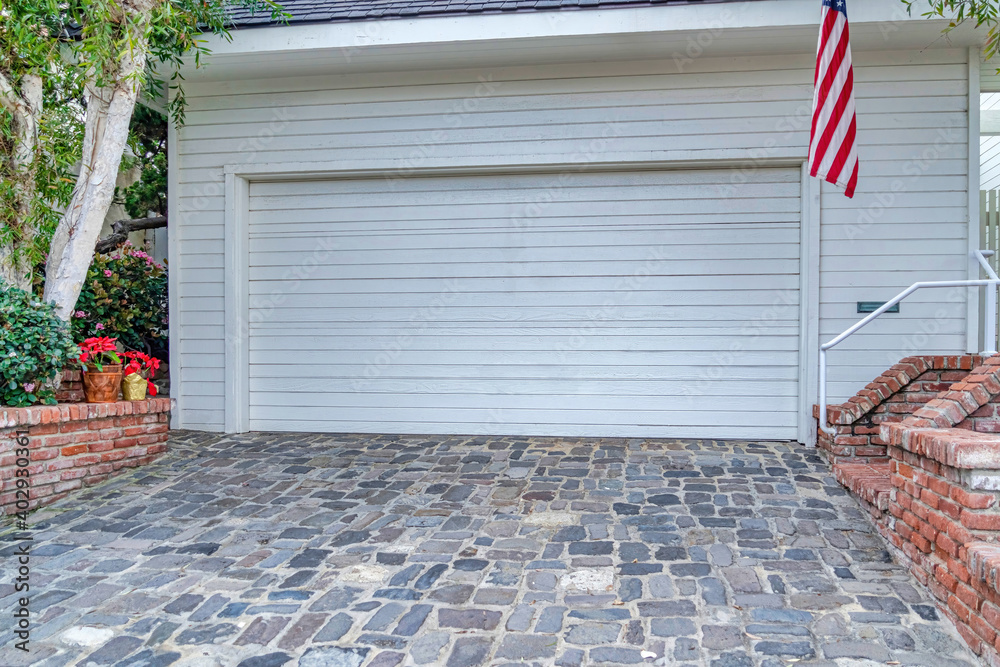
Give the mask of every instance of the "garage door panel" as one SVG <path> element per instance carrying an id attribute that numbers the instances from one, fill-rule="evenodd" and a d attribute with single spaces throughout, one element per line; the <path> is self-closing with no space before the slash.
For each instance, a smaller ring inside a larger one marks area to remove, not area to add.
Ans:
<path id="1" fill-rule="evenodd" d="M 380 433 L 412 434 L 495 435 L 502 431 L 506 435 L 518 435 L 537 434 L 551 431 L 550 435 L 572 438 L 577 437 L 594 437 L 595 433 L 608 431 L 610 425 L 578 423 L 559 425 L 557 430 L 550 424 L 502 422 L 502 430 L 498 423 L 492 422 L 455 431 L 453 422 L 438 423 L 432 422 L 391 422 L 383 421 Z M 788 441 L 792 436 L 776 435 L 772 425 L 759 426 L 718 424 L 719 431 L 732 432 L 738 431 L 740 435 L 728 436 L 706 436 L 704 425 L 688 426 L 651 427 L 647 425 L 621 424 L 613 426 L 617 437 L 628 437 L 643 438 L 648 437 L 651 430 L 662 432 L 669 430 L 670 437 L 687 439 L 718 438 L 735 438 L 760 441 Z M 338 423 L 339 429 L 331 432 L 329 420 L 275 419 L 254 419 L 253 430 L 260 431 L 311 434 L 319 432 L 354 433 L 366 433 L 365 429 L 370 427 L 370 422 L 346 421 Z M 207 424 L 213 423 L 211 419 L 222 420 L 222 413 L 193 410 Z"/>
<path id="2" fill-rule="evenodd" d="M 557 216 L 552 215 L 516 218 L 517 226 L 513 229 L 511 216 L 469 216 L 460 211 L 446 219 L 428 220 L 414 219 L 401 211 L 398 218 L 388 219 L 383 215 L 378 220 L 378 228 L 372 229 L 371 221 L 356 219 L 334 221 L 329 213 L 323 209 L 307 209 L 291 211 L 257 211 L 253 213 L 255 224 L 251 238 L 275 237 L 286 234 L 349 235 L 368 237 L 375 239 L 389 236 L 433 233 L 455 233 L 460 235 L 502 231 L 522 235 L 563 230 L 567 227 L 577 230 L 671 230 L 710 225 L 741 227 L 756 224 L 797 224 L 800 212 L 794 207 L 785 212 L 766 211 L 757 213 L 739 210 L 729 210 L 713 213 L 702 211 L 684 213 L 666 209 L 647 215 L 639 215 L 634 212 L 617 215 L 591 216 L 586 212 Z"/>
<path id="3" fill-rule="evenodd" d="M 291 325 L 322 322 L 411 322 L 418 326 L 432 318 L 435 323 L 466 322 L 514 322 L 531 323 L 561 320 L 583 323 L 591 322 L 596 318 L 613 318 L 620 321 L 641 320 L 669 321 L 689 326 L 699 323 L 715 325 L 735 321 L 753 323 L 772 316 L 772 307 L 756 305 L 726 306 L 725 313 L 713 306 L 631 306 L 626 309 L 615 305 L 596 304 L 585 307 L 525 307 L 517 310 L 491 308 L 442 307 L 439 300 L 428 299 L 422 305 L 412 308 L 313 308 L 285 309 L 271 308 L 266 300 L 261 303 L 261 316 L 251 315 L 251 321 L 269 319 Z M 783 315 L 786 321 L 795 321 L 794 307 L 784 307 L 777 294 L 773 303 L 782 305 L 776 314 Z"/>
<path id="4" fill-rule="evenodd" d="M 456 250 L 479 248 L 491 249 L 512 248 L 541 253 L 557 249 L 584 247 L 636 248 L 647 249 L 655 246 L 662 256 L 683 256 L 690 249 L 684 246 L 713 246 L 716 252 L 742 252 L 744 257 L 746 249 L 741 246 L 763 243 L 771 245 L 787 244 L 793 246 L 794 256 L 798 256 L 798 244 L 788 242 L 788 233 L 778 225 L 763 228 L 759 225 L 729 223 L 717 224 L 706 222 L 696 225 L 646 227 L 627 230 L 624 219 L 622 225 L 576 231 L 571 235 L 555 231 L 510 231 L 510 222 L 505 220 L 505 231 L 463 229 L 421 233 L 402 234 L 388 231 L 378 234 L 370 232 L 362 234 L 330 231 L 328 223 L 317 223 L 316 229 L 268 234 L 255 233 L 249 244 L 250 253 L 310 252 L 316 249 L 318 239 L 335 239 L 336 251 L 350 258 L 348 253 L 373 251 Z M 615 232 L 612 246 L 608 246 L 608 230 Z M 783 223 L 797 228 L 797 222 Z"/>
<path id="5" fill-rule="evenodd" d="M 799 317 L 799 170 L 761 169 L 742 186 L 731 186 L 731 171 L 719 170 L 538 174 L 409 178 L 388 185 L 384 179 L 250 184 L 250 428 L 332 431 L 568 435 L 792 438 L 796 427 Z"/>
<path id="6" fill-rule="evenodd" d="M 768 303 L 778 298 L 797 299 L 798 277 L 794 274 L 716 275 L 699 275 L 696 283 L 684 275 L 644 275 L 656 267 L 641 265 L 631 267 L 633 273 L 614 276 L 610 282 L 606 276 L 547 277 L 543 283 L 534 277 L 506 277 L 501 282 L 494 277 L 485 278 L 469 277 L 458 283 L 453 279 L 437 278 L 413 278 L 405 280 L 341 280 L 318 278 L 309 269 L 299 272 L 294 268 L 286 269 L 282 278 L 273 280 L 251 280 L 250 297 L 280 294 L 284 300 L 299 294 L 363 295 L 372 293 L 389 294 L 413 294 L 416 300 L 421 294 L 441 305 L 441 294 L 447 294 L 449 300 L 463 295 L 495 293 L 490 295 L 491 302 L 504 294 L 525 294 L 582 293 L 595 295 L 591 302 L 604 304 L 609 297 L 619 303 L 625 290 L 631 295 L 653 292 L 662 293 L 661 303 L 671 303 L 670 298 L 681 299 L 683 294 L 709 291 L 725 295 L 732 291 L 746 292 L 761 291 L 760 301 Z M 743 303 L 753 294 L 741 294 L 738 302 Z"/>
<path id="7" fill-rule="evenodd" d="M 557 401 L 570 407 L 548 412 L 585 411 L 612 411 L 628 414 L 645 412 L 662 413 L 664 400 L 669 400 L 674 411 L 696 411 L 704 401 L 703 395 L 677 394 L 663 396 L 607 395 L 601 396 L 564 392 L 555 394 L 517 394 L 400 393 L 392 395 L 393 410 L 419 409 L 428 411 L 479 410 L 487 400 L 491 409 L 527 411 L 538 411 L 539 400 Z M 339 392 L 320 393 L 294 392 L 262 395 L 252 392 L 250 398 L 250 406 L 272 406 L 385 410 L 386 393 L 343 391 Z M 730 409 L 738 411 L 753 410 L 758 406 L 755 397 L 729 397 L 726 402 Z M 794 411 L 797 397 L 776 396 L 771 400 L 775 411 Z"/>
<path id="8" fill-rule="evenodd" d="M 540 247 L 526 247 L 522 239 L 515 237 L 488 247 L 461 247 L 447 248 L 455 253 L 452 264 L 508 263 L 512 260 L 525 263 L 528 269 L 551 262 L 561 264 L 573 262 L 572 253 L 592 253 L 594 246 L 573 246 L 568 248 Z M 339 267 L 363 265 L 422 265 L 439 266 L 442 261 L 442 249 L 396 249 L 344 250 L 333 244 L 320 247 L 325 262 Z M 648 261 L 652 258 L 659 262 L 682 263 L 692 255 L 703 256 L 708 249 L 704 244 L 676 245 L 661 237 L 655 255 L 651 255 L 651 247 L 645 244 L 621 245 L 600 245 L 603 263 L 617 266 L 620 261 Z M 254 254 L 254 266 L 289 266 L 301 261 L 303 256 L 317 251 L 317 239 L 303 239 L 291 249 L 281 247 L 281 240 L 271 240 L 250 251 Z M 747 259 L 745 246 L 722 244 L 712 249 L 720 261 L 739 262 Z M 798 261 L 798 244 L 774 243 L 772 259 L 784 259 Z M 680 264 L 678 270 L 684 271 Z"/>
<path id="9" fill-rule="evenodd" d="M 759 333 L 757 325 L 752 323 L 736 326 L 721 326 L 717 325 L 691 326 L 680 324 L 670 327 L 663 327 L 663 322 L 630 322 L 624 327 L 620 321 L 595 320 L 587 325 L 588 330 L 599 330 L 602 337 L 628 337 L 636 335 L 662 337 L 687 336 L 710 337 L 723 337 L 728 340 L 735 336 L 755 335 Z M 485 327 L 480 323 L 449 323 L 433 328 L 436 335 L 453 338 L 467 336 L 489 336 L 496 335 L 538 337 L 564 337 L 579 334 L 581 326 L 570 323 L 547 323 L 551 326 L 524 326 L 518 323 L 498 322 Z M 341 322 L 334 326 L 323 324 L 300 325 L 290 329 L 286 322 L 262 322 L 251 325 L 252 336 L 273 339 L 292 340 L 304 336 L 373 336 L 366 322 L 348 323 Z M 381 323 L 377 336 L 395 339 L 417 335 L 423 330 L 419 327 L 415 330 L 412 324 L 392 323 Z M 768 322 L 766 330 L 768 335 L 797 336 L 799 331 L 797 322 L 780 323 Z M 207 340 L 212 336 L 199 336 Z"/>
<path id="10" fill-rule="evenodd" d="M 519 202 L 555 188 L 567 193 L 566 200 L 573 201 L 640 199 L 654 192 L 659 200 L 669 200 L 717 197 L 721 188 L 729 185 L 731 178 L 720 183 L 717 170 L 660 171 L 659 170 L 565 174 L 546 172 L 466 178 L 416 177 L 388 179 L 346 179 L 337 181 L 333 192 L 329 180 L 276 181 L 255 183 L 254 199 L 249 210 L 286 209 L 289 196 L 302 203 L 299 207 L 311 207 L 313 201 L 325 206 L 349 204 L 370 206 L 370 196 L 377 195 L 386 206 L 438 203 L 444 198 L 457 203 Z M 779 178 L 759 173 L 731 193 L 737 197 L 749 197 L 777 192 L 794 194 L 800 183 L 799 175 L 791 170 L 768 170 L 769 175 L 782 174 Z"/>
<path id="11" fill-rule="evenodd" d="M 794 383 L 798 370 L 791 366 L 759 365 L 728 366 L 721 364 L 708 370 L 687 365 L 682 366 L 617 364 L 613 366 L 577 364 L 567 377 L 565 364 L 508 365 L 454 364 L 450 367 L 448 380 L 465 378 L 489 381 L 502 380 L 514 380 L 520 385 L 525 379 L 545 379 L 560 378 L 553 382 L 611 380 L 619 386 L 627 382 L 640 382 L 667 378 L 690 385 L 696 382 L 696 389 L 707 395 L 719 395 L 706 390 L 719 382 L 723 375 L 731 393 L 732 381 L 748 388 L 759 381 L 772 380 L 797 390 Z M 297 379 L 306 384 L 314 379 L 324 379 L 334 382 L 351 381 L 353 386 L 371 390 L 371 382 L 384 381 L 388 387 L 395 380 L 426 379 L 440 379 L 440 369 L 434 364 L 378 365 L 350 363 L 340 364 L 327 363 L 304 366 L 296 365 L 259 363 L 255 365 L 254 387 L 271 379 Z"/>
<path id="12" fill-rule="evenodd" d="M 693 213 L 722 214 L 734 210 L 756 213 L 771 212 L 795 212 L 800 210 L 798 197 L 778 197 L 764 193 L 746 197 L 731 197 L 720 188 L 710 197 L 695 199 L 681 199 L 665 202 L 655 199 L 634 201 L 622 200 L 602 200 L 579 202 L 544 201 L 540 203 L 527 200 L 516 203 L 461 204 L 463 219 L 474 219 L 483 217 L 520 220 L 518 219 L 536 217 L 534 211 L 544 208 L 544 215 L 564 218 L 638 215 L 655 216 L 668 204 L 673 215 Z M 318 202 L 296 202 L 289 197 L 286 210 L 309 209 L 323 211 L 330 223 L 362 221 L 374 224 L 386 220 L 406 220 L 429 223 L 448 218 L 455 205 L 450 202 L 433 205 L 400 206 L 398 211 L 391 209 L 373 209 L 369 206 L 336 207 L 323 205 Z M 581 205 L 586 205 L 586 210 L 581 212 Z"/>
<path id="13" fill-rule="evenodd" d="M 393 179 L 387 184 L 386 179 L 344 179 L 336 182 L 337 192 L 346 195 L 362 193 L 396 193 L 435 192 L 448 194 L 456 192 L 494 192 L 510 198 L 512 190 L 528 192 L 557 185 L 566 190 L 601 188 L 625 189 L 637 186 L 652 187 L 681 196 L 691 187 L 701 186 L 720 187 L 719 170 L 708 169 L 676 170 L 669 171 L 650 169 L 612 172 L 594 170 L 568 174 L 549 172 L 493 175 L 485 178 L 476 177 L 455 179 L 410 177 Z M 254 184 L 255 196 L 253 209 L 257 209 L 257 202 L 269 197 L 300 197 L 310 195 L 330 195 L 331 180 L 318 178 L 312 180 L 260 182 Z M 789 191 L 799 186 L 800 176 L 798 170 L 782 169 L 762 169 L 753 175 L 746 187 L 760 187 L 766 184 L 784 184 Z M 608 179 L 609 173 L 613 173 L 613 182 Z M 722 182 L 728 184 L 732 178 Z"/>
<path id="14" fill-rule="evenodd" d="M 487 428 L 489 432 L 500 434 L 517 433 L 503 430 L 505 426 L 520 423 L 536 424 L 557 435 L 554 429 L 583 422 L 609 428 L 634 425 L 667 430 L 675 426 L 706 426 L 699 411 L 631 410 L 518 409 L 485 408 L 461 409 L 395 408 L 389 413 L 384 406 L 372 408 L 344 408 L 345 418 L 358 425 L 369 424 L 368 431 L 353 430 L 370 433 L 372 424 L 418 423 L 425 422 L 449 425 L 440 433 L 457 434 L 475 433 Z M 794 417 L 794 412 L 754 411 L 723 411 L 727 414 L 712 423 L 718 427 L 770 426 L 773 434 L 776 417 Z M 253 407 L 255 417 L 265 420 L 317 420 L 324 410 L 313 407 L 268 405 Z M 395 428 L 383 427 L 373 432 L 400 432 Z"/>
<path id="15" fill-rule="evenodd" d="M 406 349 L 392 356 L 384 350 L 372 350 L 367 354 L 361 351 L 340 349 L 303 351 L 293 350 L 250 350 L 249 357 L 251 366 L 263 362 L 295 364 L 367 362 L 374 366 L 381 365 L 380 359 L 388 357 L 392 364 L 424 363 L 442 366 L 441 372 L 449 373 L 453 364 L 492 365 L 529 365 L 557 361 L 571 367 L 577 364 L 614 366 L 619 364 L 634 365 L 641 363 L 663 366 L 723 366 L 729 368 L 744 365 L 768 365 L 797 363 L 797 353 L 778 350 L 746 350 L 733 354 L 733 360 L 729 359 L 728 348 L 709 351 L 679 350 L 629 350 L 583 351 L 570 349 L 563 351 L 545 350 L 541 351 L 465 350 L 429 351 Z M 770 347 L 779 347 L 777 342 Z"/>
<path id="16" fill-rule="evenodd" d="M 590 276 L 627 278 L 632 274 L 622 273 L 621 262 L 594 259 L 590 261 L 522 262 L 513 257 L 507 262 L 448 262 L 443 256 L 440 264 L 403 264 L 327 265 L 309 269 L 309 274 L 321 279 L 393 280 L 415 278 L 476 278 L 487 272 L 490 276 L 539 278 L 572 276 L 585 274 Z M 726 259 L 727 270 L 736 275 L 774 274 L 795 274 L 798 269 L 798 260 L 774 258 L 766 265 L 755 259 Z M 712 267 L 706 266 L 704 260 L 666 260 L 663 267 L 657 270 L 667 275 L 688 276 L 714 275 Z M 265 267 L 252 264 L 250 271 L 250 280 L 264 280 L 279 279 L 287 275 L 287 266 Z M 648 255 L 644 263 L 659 263 L 662 261 Z M 323 261 L 336 261 L 335 254 L 321 256 Z M 655 268 L 648 267 L 647 272 Z"/>
<path id="17" fill-rule="evenodd" d="M 258 334 L 251 338 L 249 348 L 252 352 L 304 352 L 338 350 L 349 353 L 358 352 L 380 353 L 404 342 L 408 352 L 469 351 L 519 351 L 540 352 L 559 355 L 568 354 L 567 349 L 571 347 L 573 352 L 600 352 L 656 351 L 665 348 L 678 350 L 719 352 L 728 351 L 732 337 L 686 336 L 650 336 L 640 335 L 609 337 L 605 336 L 582 336 L 579 332 L 568 331 L 561 335 L 547 336 L 513 335 L 473 335 L 447 336 L 435 334 L 409 334 L 402 342 L 399 336 L 372 335 L 332 336 L 309 335 L 272 337 Z M 797 352 L 798 333 L 791 335 L 745 335 L 741 343 L 742 350 L 765 351 L 779 350 Z M 570 344 L 568 337 L 580 336 Z"/>
<path id="18" fill-rule="evenodd" d="M 274 392 L 335 394 L 350 386 L 351 391 L 381 394 L 448 394 L 495 395 L 497 377 L 485 377 L 486 373 L 497 375 L 493 369 L 480 368 L 480 373 L 465 379 L 452 377 L 447 379 L 418 377 L 404 380 L 384 377 L 358 379 L 356 376 L 286 377 L 257 376 L 255 386 L 264 404 L 270 403 L 267 393 Z M 614 379 L 586 379 L 578 377 L 557 380 L 518 377 L 518 386 L 523 395 L 545 396 L 550 395 L 637 397 L 675 397 L 688 396 L 695 390 L 699 396 L 729 397 L 732 391 L 731 382 L 727 380 L 712 380 L 696 378 L 646 381 L 621 377 Z M 780 379 L 768 379 L 742 383 L 751 395 L 796 396 L 795 387 Z M 698 387 L 692 388 L 691 379 L 698 379 Z"/>

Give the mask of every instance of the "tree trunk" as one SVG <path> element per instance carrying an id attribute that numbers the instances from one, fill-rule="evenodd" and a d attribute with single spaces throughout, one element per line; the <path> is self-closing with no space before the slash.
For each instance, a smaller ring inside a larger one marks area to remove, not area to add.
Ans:
<path id="1" fill-rule="evenodd" d="M 68 321 L 77 302 L 103 223 L 113 199 L 117 175 L 128 136 L 130 121 L 137 99 L 147 51 L 147 42 L 138 34 L 131 49 L 123 52 L 113 84 L 100 88 L 88 84 L 87 97 L 87 110 L 81 169 L 70 203 L 53 236 L 47 263 L 44 300 L 55 302 L 58 316 Z"/>
<path id="2" fill-rule="evenodd" d="M 32 221 L 32 208 L 35 195 L 35 174 L 33 166 L 37 141 L 38 123 L 42 110 L 42 79 L 39 75 L 29 74 L 22 77 L 19 94 L 7 85 L 2 86 L 4 106 L 12 112 L 15 129 L 14 144 L 10 162 L 10 170 L 14 181 L 15 199 L 14 204 L 15 228 L 13 237 L 8 244 L 0 245 L 0 281 L 29 291 L 32 281 L 32 264 L 26 248 L 34 238 L 37 231 Z"/>

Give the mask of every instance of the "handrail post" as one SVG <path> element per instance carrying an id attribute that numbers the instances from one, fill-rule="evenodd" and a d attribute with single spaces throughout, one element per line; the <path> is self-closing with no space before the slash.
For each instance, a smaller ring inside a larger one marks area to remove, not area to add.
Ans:
<path id="1" fill-rule="evenodd" d="M 818 375 L 819 389 L 819 418 L 818 420 L 820 429 L 829 435 L 834 435 L 836 431 L 834 428 L 828 425 L 827 402 L 827 351 L 824 346 L 821 346 L 819 352 L 819 371 Z"/>
<path id="2" fill-rule="evenodd" d="M 983 355 L 993 355 L 997 354 L 997 315 L 998 293 L 998 283 L 995 281 L 991 281 L 986 296 L 984 324 Z"/>

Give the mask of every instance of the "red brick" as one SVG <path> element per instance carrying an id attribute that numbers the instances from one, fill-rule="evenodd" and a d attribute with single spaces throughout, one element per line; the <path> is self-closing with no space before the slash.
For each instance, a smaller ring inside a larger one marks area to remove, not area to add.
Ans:
<path id="1" fill-rule="evenodd" d="M 963 512 L 961 507 L 957 504 L 949 500 L 942 498 L 939 504 L 939 508 L 941 512 L 953 519 L 959 519 Z"/>
<path id="2" fill-rule="evenodd" d="M 79 444 L 62 448 L 61 452 L 62 456 L 73 456 L 77 454 L 84 453 L 88 451 L 88 446 L 85 444 Z"/>
<path id="3" fill-rule="evenodd" d="M 980 596 L 970 587 L 962 582 L 958 582 L 955 591 L 955 595 L 973 612 L 978 612 L 980 601 Z"/>
<path id="4" fill-rule="evenodd" d="M 971 615 L 971 611 L 966 607 L 956 595 L 951 595 L 947 601 L 947 606 L 961 622 L 967 624 Z"/>
<path id="5" fill-rule="evenodd" d="M 986 601 L 981 604 L 981 613 L 984 619 L 995 629 L 1000 629 L 1000 608 L 990 602 Z"/>
<path id="6" fill-rule="evenodd" d="M 963 512 L 960 519 L 962 525 L 967 528 L 973 530 L 979 530 L 1000 531 L 1000 514 L 984 514 L 972 512 Z"/>
<path id="7" fill-rule="evenodd" d="M 939 495 L 928 489 L 922 489 L 920 500 L 925 504 L 932 509 L 938 509 L 941 498 Z"/>
<path id="8" fill-rule="evenodd" d="M 958 556 L 958 544 L 953 541 L 946 533 L 942 531 L 937 536 L 935 543 L 936 545 L 953 558 Z"/>
<path id="9" fill-rule="evenodd" d="M 957 522 L 953 522 L 948 526 L 947 533 L 950 538 L 960 545 L 964 545 L 974 540 L 973 534 L 966 528 Z"/>
<path id="10" fill-rule="evenodd" d="M 981 639 L 971 629 L 967 624 L 967 620 L 962 622 L 964 623 L 956 624 L 956 628 L 972 651 L 978 655 L 982 653 L 983 648 Z"/>
<path id="11" fill-rule="evenodd" d="M 926 538 L 930 542 L 935 542 L 938 532 L 930 523 L 924 523 L 920 528 L 920 534 Z"/>
<path id="12" fill-rule="evenodd" d="M 974 509 L 986 509 L 992 507 L 996 502 L 996 498 L 995 494 L 983 493 L 974 493 L 954 485 L 951 489 L 950 497 L 960 505 L 967 508 Z"/>
<path id="13" fill-rule="evenodd" d="M 76 479 L 86 476 L 87 472 L 85 468 L 75 468 L 62 471 L 59 475 L 59 480 L 64 481 Z"/>
<path id="14" fill-rule="evenodd" d="M 118 449 L 102 453 L 100 460 L 103 462 L 107 462 L 114 461 L 126 458 L 128 455 L 125 450 Z"/>

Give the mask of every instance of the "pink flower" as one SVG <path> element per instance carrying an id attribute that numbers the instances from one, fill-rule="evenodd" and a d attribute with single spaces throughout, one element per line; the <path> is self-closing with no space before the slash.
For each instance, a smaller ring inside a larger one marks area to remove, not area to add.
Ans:
<path id="1" fill-rule="evenodd" d="M 104 330 L 105 328 L 106 327 L 102 324 L 104 323 L 97 323 L 95 327 L 98 330 Z"/>
<path id="2" fill-rule="evenodd" d="M 34 391 L 35 387 L 35 383 L 32 382 L 23 384 L 23 388 L 26 392 L 31 393 Z"/>
<path id="3" fill-rule="evenodd" d="M 111 270 L 106 269 L 104 272 L 105 276 L 110 278 L 113 274 Z"/>
<path id="4" fill-rule="evenodd" d="M 78 318 L 82 318 L 86 317 L 86 313 L 81 310 L 79 310 L 74 313 L 74 316 Z"/>

